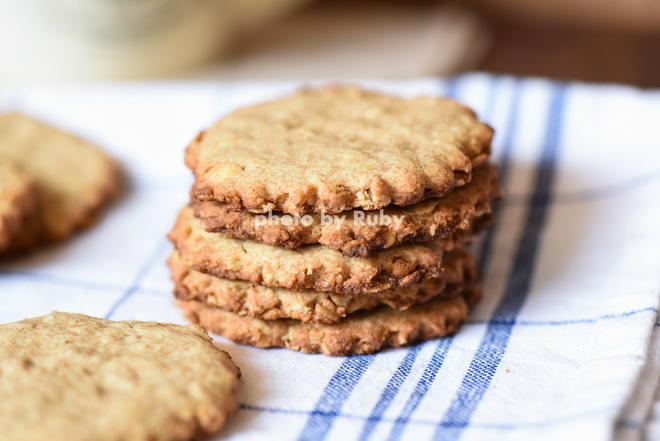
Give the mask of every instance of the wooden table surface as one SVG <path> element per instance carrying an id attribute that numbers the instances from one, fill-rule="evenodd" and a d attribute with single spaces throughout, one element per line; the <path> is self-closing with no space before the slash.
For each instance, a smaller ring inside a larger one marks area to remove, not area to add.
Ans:
<path id="1" fill-rule="evenodd" d="M 542 76 L 561 79 L 568 79 L 588 81 L 625 83 L 645 87 L 660 87 L 660 36 L 646 35 L 598 30 L 586 30 L 568 29 L 490 22 L 493 32 L 493 39 L 486 55 L 477 65 L 478 69 L 492 72 Z"/>

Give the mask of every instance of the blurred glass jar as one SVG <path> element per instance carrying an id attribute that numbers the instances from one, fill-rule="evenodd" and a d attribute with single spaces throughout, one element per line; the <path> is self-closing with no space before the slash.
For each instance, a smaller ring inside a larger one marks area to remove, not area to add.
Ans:
<path id="1" fill-rule="evenodd" d="M 0 0 L 0 78 L 15 80 L 68 80 L 145 78 L 171 75 L 210 60 L 226 49 L 237 33 L 275 18 L 307 0 L 20 0 Z"/>

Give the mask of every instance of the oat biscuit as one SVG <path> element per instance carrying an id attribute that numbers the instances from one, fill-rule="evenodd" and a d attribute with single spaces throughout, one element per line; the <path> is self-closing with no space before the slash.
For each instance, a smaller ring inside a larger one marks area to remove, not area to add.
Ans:
<path id="1" fill-rule="evenodd" d="M 214 433 L 223 425 L 227 417 L 237 409 L 236 393 L 240 374 L 228 355 L 216 347 L 205 331 L 196 326 L 184 326 L 147 322 L 115 322 L 82 315 L 56 312 L 46 316 L 0 325 L 0 396 L 9 398 L 0 400 L 0 422 L 2 441 L 34 441 L 55 440 L 78 441 L 183 441 Z"/>
<path id="2" fill-rule="evenodd" d="M 302 91 L 292 96 L 239 109 L 222 119 L 214 126 L 198 135 L 186 150 L 186 162 L 197 178 L 191 193 L 196 200 L 216 200 L 234 209 L 261 213 L 273 210 L 297 215 L 314 212 L 338 213 L 354 208 L 369 210 L 382 208 L 391 204 L 404 206 L 447 194 L 455 187 L 469 182 L 473 166 L 484 162 L 488 156 L 493 132 L 491 128 L 479 121 L 473 111 L 451 100 L 432 97 L 403 98 L 384 95 L 349 86 L 336 86 Z"/>
<path id="3" fill-rule="evenodd" d="M 443 253 L 468 240 L 472 235 L 465 235 L 423 243 L 404 245 L 381 251 L 369 257 L 347 257 L 337 251 L 318 245 L 307 246 L 296 250 L 275 247 L 248 240 L 234 239 L 220 233 L 207 233 L 200 220 L 194 217 L 191 207 L 183 207 L 169 236 L 187 264 L 199 271 L 223 278 L 246 281 L 270 287 L 300 290 L 307 289 L 324 292 L 355 294 L 382 291 L 387 289 L 407 286 L 429 278 L 438 277 L 441 271 Z"/>
<path id="4" fill-rule="evenodd" d="M 443 259 L 443 271 L 439 277 L 430 279 L 402 288 L 397 288 L 379 292 L 357 295 L 322 293 L 311 291 L 295 291 L 278 288 L 270 288 L 252 284 L 247 282 L 222 279 L 196 271 L 182 262 L 179 253 L 175 250 L 168 261 L 175 287 L 175 296 L 181 300 L 195 300 L 242 316 L 267 320 L 290 318 L 304 322 L 327 323 L 335 323 L 347 315 L 360 310 L 372 309 L 381 305 L 386 305 L 390 308 L 404 310 L 415 304 L 424 302 L 437 296 L 448 298 L 457 294 L 457 290 L 450 288 L 476 278 L 476 271 L 473 257 L 462 249 L 448 252 Z"/>
<path id="5" fill-rule="evenodd" d="M 463 286 L 463 294 L 450 298 L 435 298 L 424 304 L 414 306 L 404 311 L 400 311 L 385 307 L 381 307 L 375 310 L 355 313 L 334 324 L 324 324 L 304 323 L 294 320 L 276 320 L 268 321 L 241 317 L 235 314 L 194 301 L 179 301 L 178 305 L 185 310 L 188 319 L 213 332 L 240 343 L 261 347 L 284 347 L 304 352 L 321 353 L 328 355 L 349 355 L 370 353 L 390 346 L 399 347 L 418 341 L 448 335 L 454 333 L 462 321 L 466 320 L 469 308 L 480 296 L 480 290 L 476 284 Z"/>
<path id="6" fill-rule="evenodd" d="M 221 232 L 235 238 L 252 240 L 274 246 L 280 246 L 293 249 L 310 244 L 320 244 L 354 257 L 364 257 L 377 250 L 389 248 L 406 243 L 444 238 L 459 230 L 473 232 L 475 221 L 490 213 L 492 200 L 500 196 L 496 167 L 488 164 L 476 169 L 471 182 L 441 198 L 430 199 L 407 207 L 387 207 L 381 211 L 350 211 L 333 216 L 309 215 L 305 218 L 286 216 L 269 217 L 242 211 L 234 211 L 227 205 L 211 201 L 190 201 L 196 216 L 202 219 L 206 230 L 210 232 Z"/>
<path id="7" fill-rule="evenodd" d="M 110 197 L 118 191 L 120 182 L 117 164 L 97 148 L 74 136 L 24 115 L 13 113 L 0 114 L 0 162 L 10 163 L 35 181 L 37 189 L 38 209 L 35 232 L 23 246 L 28 247 L 44 241 L 54 241 L 67 237 L 75 231 L 94 222 L 99 210 Z"/>
<path id="8" fill-rule="evenodd" d="M 9 164 L 0 163 L 0 255 L 10 252 L 19 245 L 23 235 L 35 213 L 36 205 L 35 185 L 32 179 Z"/>

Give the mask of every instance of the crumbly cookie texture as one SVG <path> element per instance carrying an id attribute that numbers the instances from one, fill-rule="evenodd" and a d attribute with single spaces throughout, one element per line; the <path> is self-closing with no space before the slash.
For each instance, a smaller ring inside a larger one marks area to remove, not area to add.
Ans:
<path id="1" fill-rule="evenodd" d="M 299 290 L 308 289 L 317 291 L 353 294 L 381 291 L 388 289 L 407 286 L 440 275 L 443 251 L 448 251 L 456 246 L 456 242 L 465 242 L 470 237 L 452 238 L 402 246 L 381 251 L 369 257 L 347 257 L 337 251 L 318 245 L 313 245 L 294 250 L 275 247 L 248 240 L 234 239 L 220 233 L 207 233 L 200 220 L 194 217 L 192 209 L 186 205 L 181 211 L 169 236 L 186 264 L 199 271 L 223 278 L 247 281 L 264 286 Z"/>
<path id="2" fill-rule="evenodd" d="M 25 320 L 0 326 L 0 396 L 0 424 L 3 441 L 34 441 L 55 440 L 78 441 L 183 441 L 216 432 L 237 407 L 236 394 L 240 373 L 227 354 L 216 347 L 204 330 L 196 326 L 184 326 L 147 322 L 115 322 L 77 314 L 55 312 L 49 315 Z"/>
<path id="3" fill-rule="evenodd" d="M 350 211 L 333 216 L 310 215 L 306 218 L 273 217 L 269 220 L 267 216 L 232 210 L 230 206 L 213 201 L 190 201 L 196 216 L 202 220 L 208 232 L 221 232 L 235 238 L 252 240 L 271 245 L 294 249 L 303 245 L 320 244 L 353 257 L 364 257 L 376 251 L 407 243 L 445 238 L 457 231 L 472 231 L 476 220 L 490 213 L 492 200 L 500 196 L 496 166 L 487 164 L 476 169 L 471 182 L 464 187 L 458 188 L 442 198 L 431 199 L 406 207 L 387 207 L 381 211 Z M 370 219 L 388 219 L 388 222 L 366 222 Z"/>
<path id="4" fill-rule="evenodd" d="M 35 185 L 32 179 L 9 164 L 0 163 L 0 255 L 10 252 L 19 245 L 28 226 L 35 213 L 36 207 Z"/>
<path id="5" fill-rule="evenodd" d="M 98 148 L 70 134 L 18 113 L 0 114 L 0 162 L 11 164 L 33 179 L 36 184 L 38 203 L 38 214 L 35 221 L 34 233 L 24 241 L 23 246 L 28 248 L 39 243 L 63 239 L 79 229 L 88 226 L 96 220 L 99 210 L 110 197 L 119 191 L 121 181 L 117 164 Z"/>
<path id="6" fill-rule="evenodd" d="M 363 90 L 353 86 L 334 86 L 303 91 L 288 97 L 239 109 L 222 119 L 214 126 L 198 135 L 186 150 L 186 162 L 197 178 L 191 194 L 198 200 L 215 200 L 235 209 L 261 213 L 273 210 L 294 214 L 317 212 L 337 213 L 354 208 L 370 210 L 392 205 L 410 205 L 432 197 L 439 197 L 470 181 L 473 164 L 484 162 L 489 153 L 493 130 L 478 120 L 473 111 L 451 100 L 433 97 L 401 98 Z"/>
<path id="7" fill-rule="evenodd" d="M 474 260 L 470 254 L 463 250 L 455 250 L 445 254 L 443 261 L 443 271 L 441 275 L 407 287 L 366 294 L 354 295 L 323 293 L 312 291 L 296 291 L 278 288 L 269 288 L 242 281 L 236 281 L 219 278 L 196 271 L 182 261 L 179 254 L 175 249 L 168 261 L 175 285 L 175 296 L 181 300 L 195 300 L 242 316 L 267 320 L 290 318 L 304 322 L 327 323 L 335 323 L 348 315 L 360 310 L 367 310 L 383 305 L 396 309 L 404 310 L 415 304 L 421 303 L 438 296 L 448 298 L 458 294 L 456 287 L 460 287 L 464 282 L 476 279 L 476 272 Z"/>
<path id="8" fill-rule="evenodd" d="M 418 341 L 449 335 L 456 331 L 460 323 L 466 319 L 470 305 L 474 303 L 480 295 L 480 291 L 476 284 L 464 286 L 463 294 L 452 298 L 437 298 L 423 304 L 414 306 L 404 311 L 383 307 L 370 311 L 355 313 L 334 324 L 325 324 L 303 323 L 293 320 L 275 320 L 269 321 L 247 318 L 195 301 L 179 301 L 178 305 L 185 310 L 188 319 L 199 324 L 211 332 L 219 334 L 236 342 L 261 347 L 282 347 L 312 353 L 321 353 L 334 356 L 372 353 L 388 346 L 400 347 Z"/>

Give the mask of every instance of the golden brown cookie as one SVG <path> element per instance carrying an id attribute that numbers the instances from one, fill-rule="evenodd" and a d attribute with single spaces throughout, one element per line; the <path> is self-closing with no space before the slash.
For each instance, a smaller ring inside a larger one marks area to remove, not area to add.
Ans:
<path id="1" fill-rule="evenodd" d="M 117 322 L 76 314 L 54 312 L 46 316 L 0 325 L 0 397 L 0 424 L 2 441 L 34 441 L 55 440 L 78 441 L 183 441 L 216 432 L 237 408 L 236 394 L 240 373 L 227 354 L 216 347 L 205 331 L 196 326 L 185 326 L 148 322 Z"/>
<path id="2" fill-rule="evenodd" d="M 385 95 L 348 86 L 336 86 L 303 91 L 288 97 L 243 108 L 235 111 L 198 136 L 187 149 L 186 162 L 197 178 L 192 191 L 194 199 L 219 201 L 233 209 L 263 213 L 273 210 L 297 215 L 314 212 L 338 213 L 354 208 L 373 210 L 391 205 L 410 205 L 428 198 L 444 196 L 455 187 L 469 182 L 473 165 L 485 161 L 490 149 L 493 130 L 478 120 L 473 111 L 451 100 L 432 97 L 403 98 Z"/>
<path id="3" fill-rule="evenodd" d="M 19 245 L 25 232 L 28 228 L 29 223 L 34 216 L 36 208 L 36 198 L 35 185 L 32 179 L 9 164 L 0 163 L 0 255 L 10 252 Z"/>
<path id="4" fill-rule="evenodd" d="M 252 240 L 274 246 L 280 246 L 293 249 L 310 244 L 320 244 L 339 251 L 348 256 L 366 256 L 376 250 L 385 249 L 402 244 L 444 238 L 458 230 L 473 231 L 475 221 L 490 213 L 492 200 L 500 196 L 496 166 L 488 164 L 476 169 L 471 182 L 441 198 L 430 199 L 407 207 L 387 207 L 378 211 L 366 211 L 356 210 L 334 215 L 313 214 L 300 217 L 278 214 L 255 214 L 244 211 L 234 211 L 227 205 L 212 201 L 190 201 L 196 216 L 202 219 L 206 230 L 210 232 L 221 232 L 235 238 Z"/>
<path id="5" fill-rule="evenodd" d="M 400 246 L 380 251 L 369 257 L 347 257 L 337 251 L 318 245 L 312 245 L 295 250 L 269 246 L 258 242 L 231 238 L 220 233 L 207 233 L 200 220 L 195 218 L 191 207 L 183 207 L 169 236 L 180 253 L 184 262 L 196 270 L 222 278 L 247 281 L 264 286 L 299 290 L 304 289 L 326 292 L 357 294 L 408 286 L 428 278 L 439 277 L 441 270 L 443 251 L 448 251 L 469 239 L 469 235 L 436 240 L 428 242 Z"/>
<path id="6" fill-rule="evenodd" d="M 357 295 L 334 294 L 311 291 L 295 291 L 278 288 L 270 288 L 242 281 L 237 281 L 219 278 L 196 271 L 184 263 L 176 249 L 171 255 L 168 262 L 175 285 L 175 296 L 181 300 L 195 300 L 242 316 L 267 320 L 290 318 L 304 322 L 327 323 L 335 323 L 347 315 L 357 311 L 371 309 L 383 305 L 396 309 L 404 310 L 415 304 L 424 302 L 437 296 L 448 298 L 458 294 L 456 287 L 476 278 L 476 270 L 473 257 L 462 249 L 446 253 L 443 259 L 443 270 L 440 276 L 402 288 L 397 288 L 384 291 Z"/>
<path id="7" fill-rule="evenodd" d="M 96 147 L 68 133 L 42 123 L 30 117 L 15 113 L 0 114 L 0 162 L 9 163 L 34 180 L 37 188 L 38 204 L 38 213 L 33 234 L 24 241 L 23 247 L 30 247 L 42 242 L 59 240 L 68 236 L 78 229 L 88 226 L 96 220 L 98 211 L 111 196 L 121 188 L 117 164 Z"/>
<path id="8" fill-rule="evenodd" d="M 475 283 L 463 287 L 463 294 L 448 299 L 439 297 L 423 304 L 414 306 L 404 311 L 383 307 L 374 310 L 351 314 L 336 324 L 324 324 L 304 323 L 294 320 L 275 320 L 269 321 L 247 318 L 195 301 L 178 301 L 178 305 L 185 310 L 188 319 L 199 324 L 211 332 L 219 334 L 236 342 L 261 347 L 284 347 L 304 352 L 321 353 L 328 355 L 350 355 L 371 353 L 389 346 L 397 347 L 407 345 L 414 342 L 452 334 L 456 331 L 460 323 L 466 319 L 469 308 L 480 296 L 480 290 Z"/>

